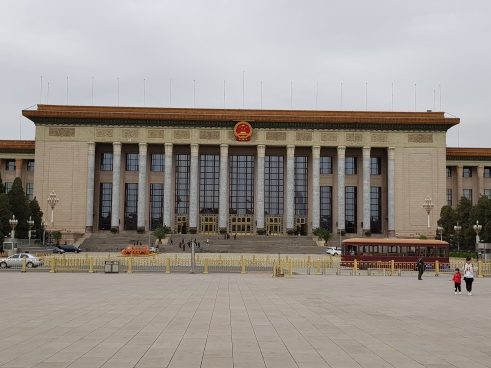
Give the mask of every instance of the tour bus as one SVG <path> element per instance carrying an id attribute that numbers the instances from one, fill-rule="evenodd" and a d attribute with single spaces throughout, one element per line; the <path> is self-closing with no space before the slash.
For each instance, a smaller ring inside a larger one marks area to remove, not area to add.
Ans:
<path id="1" fill-rule="evenodd" d="M 420 257 L 426 263 L 432 263 L 438 260 L 441 263 L 449 263 L 449 243 L 444 241 L 436 240 L 405 239 L 385 238 L 352 238 L 342 241 L 342 256 L 341 260 L 345 262 L 351 262 L 355 260 L 362 262 L 388 262 L 393 260 L 396 262 L 417 262 Z"/>

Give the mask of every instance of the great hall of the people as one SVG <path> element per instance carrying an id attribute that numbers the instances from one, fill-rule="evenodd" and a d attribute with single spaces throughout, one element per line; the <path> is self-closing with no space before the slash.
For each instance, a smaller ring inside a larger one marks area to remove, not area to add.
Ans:
<path id="1" fill-rule="evenodd" d="M 15 177 L 21 177 L 27 196 L 37 198 L 44 213 L 50 214 L 47 198 L 53 190 L 60 201 L 55 208 L 54 228 L 79 236 L 86 232 L 115 231 L 147 231 L 166 224 L 176 233 L 286 234 L 296 232 L 307 236 L 316 228 L 325 228 L 334 233 L 342 231 L 348 236 L 372 234 L 413 237 L 428 233 L 426 211 L 421 207 L 426 197 L 430 197 L 435 207 L 430 214 L 433 233 L 443 205 L 456 206 L 460 197 L 468 197 L 475 203 L 481 194 L 491 197 L 491 149 L 446 147 L 446 132 L 460 120 L 448 117 L 442 112 L 376 112 L 119 107 L 39 105 L 35 109 L 22 111 L 36 126 L 35 141 L 0 141 L 0 175 L 8 191 Z"/>

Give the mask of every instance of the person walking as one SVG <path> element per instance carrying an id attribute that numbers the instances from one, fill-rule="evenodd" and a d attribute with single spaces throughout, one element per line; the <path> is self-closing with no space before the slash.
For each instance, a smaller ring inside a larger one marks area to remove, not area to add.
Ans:
<path id="1" fill-rule="evenodd" d="M 455 272 L 452 278 L 452 280 L 454 283 L 455 290 L 455 294 L 461 294 L 461 279 L 462 275 L 460 272 L 459 268 L 456 268 Z"/>
<path id="2" fill-rule="evenodd" d="M 425 264 L 422 258 L 419 258 L 418 262 L 417 263 L 418 276 L 418 280 L 422 280 L 422 276 L 424 272 L 425 268 Z"/>
<path id="3" fill-rule="evenodd" d="M 463 269 L 464 279 L 464 280 L 466 284 L 466 289 L 468 293 L 468 296 L 472 296 L 472 284 L 474 280 L 474 268 L 470 257 L 466 257 L 466 262 Z"/>

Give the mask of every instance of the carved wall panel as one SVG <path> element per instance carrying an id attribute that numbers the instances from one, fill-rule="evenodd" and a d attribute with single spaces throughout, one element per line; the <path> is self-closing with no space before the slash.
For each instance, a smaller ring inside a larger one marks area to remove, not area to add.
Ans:
<path id="1" fill-rule="evenodd" d="M 49 130 L 49 136 L 68 137 L 74 137 L 75 135 L 75 128 L 69 127 L 50 127 Z"/>
<path id="2" fill-rule="evenodd" d="M 286 132 L 268 131 L 270 132 L 266 132 L 266 141 L 285 141 L 287 136 L 286 133 Z"/>
<path id="3" fill-rule="evenodd" d="M 296 132 L 296 140 L 299 141 L 312 141 L 312 132 Z"/>
<path id="4" fill-rule="evenodd" d="M 148 134 L 148 138 L 159 138 L 163 139 L 165 136 L 165 131 L 162 129 L 149 129 L 147 133 Z"/>
<path id="5" fill-rule="evenodd" d="M 346 133 L 346 142 L 362 142 L 363 138 L 363 137 L 362 133 L 360 133 L 348 132 L 350 133 Z"/>
<path id="6" fill-rule="evenodd" d="M 174 138 L 177 139 L 189 139 L 190 137 L 190 131 L 188 130 L 175 130 L 174 133 Z"/>
<path id="7" fill-rule="evenodd" d="M 338 139 L 338 135 L 337 133 L 329 132 L 323 132 L 325 133 L 321 133 L 321 141 L 324 142 L 336 143 Z"/>
<path id="8" fill-rule="evenodd" d="M 219 140 L 220 138 L 220 131 L 214 130 L 201 130 L 199 134 L 199 138 L 201 139 L 212 140 Z"/>
<path id="9" fill-rule="evenodd" d="M 433 143 L 433 134 L 429 133 L 411 133 L 409 134 L 408 135 L 408 142 L 411 143 Z"/>
<path id="10" fill-rule="evenodd" d="M 371 142 L 374 143 L 387 143 L 388 141 L 388 135 L 385 133 L 372 133 L 371 136 Z"/>
<path id="11" fill-rule="evenodd" d="M 111 128 L 97 128 L 96 131 L 96 137 L 103 138 L 112 138 L 113 136 L 113 129 Z"/>

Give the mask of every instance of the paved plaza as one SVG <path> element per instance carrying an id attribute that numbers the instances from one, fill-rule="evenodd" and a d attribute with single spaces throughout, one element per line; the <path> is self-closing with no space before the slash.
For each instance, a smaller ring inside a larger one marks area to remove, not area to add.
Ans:
<path id="1" fill-rule="evenodd" d="M 420 282 L 414 277 L 300 276 L 276 279 L 267 274 L 210 274 L 206 275 L 174 274 L 64 274 L 4 272 L 0 274 L 1 283 L 0 326 L 0 367 L 44 367 L 48 368 L 111 367 L 211 367 L 248 367 L 310 367 L 432 367 L 491 367 L 491 279 L 476 280 L 474 296 L 454 295 L 448 276 L 427 276 Z"/>

